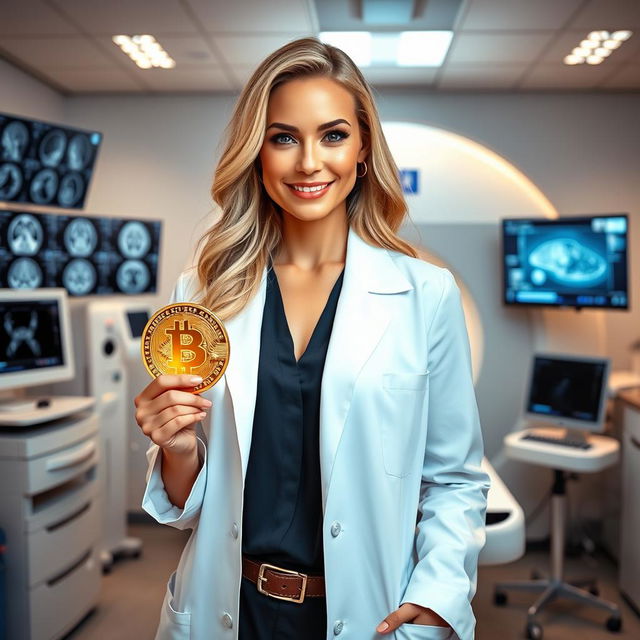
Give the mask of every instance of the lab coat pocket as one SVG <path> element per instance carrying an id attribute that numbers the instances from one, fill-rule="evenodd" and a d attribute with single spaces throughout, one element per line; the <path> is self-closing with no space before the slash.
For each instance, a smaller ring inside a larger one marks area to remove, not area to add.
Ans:
<path id="1" fill-rule="evenodd" d="M 191 613 L 178 611 L 175 607 L 174 599 L 176 572 L 174 571 L 171 575 L 168 582 L 160 618 L 160 622 L 155 640 L 189 640 L 191 636 L 190 632 L 191 624 Z"/>
<path id="2" fill-rule="evenodd" d="M 407 623 L 404 623 L 395 631 L 397 640 L 453 640 L 454 637 L 452 628 L 448 626 L 427 625 Z"/>
<path id="3" fill-rule="evenodd" d="M 412 456 L 416 454 L 416 447 L 419 437 L 428 396 L 429 371 L 419 373 L 405 372 L 388 372 L 382 374 L 383 393 L 380 417 L 382 452 L 385 471 L 388 475 L 403 477 L 410 473 Z"/>

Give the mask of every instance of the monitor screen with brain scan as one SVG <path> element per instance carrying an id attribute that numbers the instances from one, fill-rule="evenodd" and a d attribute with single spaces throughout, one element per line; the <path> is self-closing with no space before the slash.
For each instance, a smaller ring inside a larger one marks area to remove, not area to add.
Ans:
<path id="1" fill-rule="evenodd" d="M 626 214 L 616 214 L 569 218 L 547 219 L 506 219 L 502 221 L 504 302 L 510 305 L 527 305 L 589 307 L 617 309 L 628 309 L 628 218 Z"/>
<path id="2" fill-rule="evenodd" d="M 102 136 L 99 132 L 74 129 L 65 126 L 28 119 L 0 112 L 0 201 L 25 203 L 74 209 L 83 208 Z"/>
<path id="3" fill-rule="evenodd" d="M 27 291 L 12 291 L 0 288 L 0 390 L 12 389 L 67 380 L 73 377 L 74 371 L 69 312 L 66 292 L 62 288 Z"/>
<path id="4" fill-rule="evenodd" d="M 22 289 L 64 287 L 71 296 L 122 294 L 136 295 L 156 292 L 161 223 L 157 220 L 137 220 L 91 216 L 76 216 L 18 211 L 0 211 L 0 287 Z"/>

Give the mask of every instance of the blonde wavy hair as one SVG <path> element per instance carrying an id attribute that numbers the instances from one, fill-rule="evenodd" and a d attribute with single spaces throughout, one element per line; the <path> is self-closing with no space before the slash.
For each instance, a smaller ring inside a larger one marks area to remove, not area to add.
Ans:
<path id="1" fill-rule="evenodd" d="M 283 83 L 300 77 L 323 76 L 338 82 L 354 96 L 358 121 L 363 141 L 370 143 L 365 177 L 359 178 L 346 200 L 348 221 L 352 229 L 369 244 L 394 250 L 414 257 L 418 255 L 415 249 L 395 234 L 407 213 L 397 168 L 383 134 L 371 89 L 353 61 L 340 49 L 320 42 L 317 38 L 307 37 L 290 42 L 268 56 L 256 69 L 239 96 L 225 134 L 224 149 L 215 172 L 211 194 L 221 211 L 221 217 L 198 239 L 197 248 L 204 242 L 197 264 L 201 303 L 212 310 L 224 321 L 240 312 L 258 291 L 262 274 L 282 239 L 282 213 L 279 206 L 269 197 L 260 179 L 258 158 L 265 136 L 268 101 L 272 91 Z"/>

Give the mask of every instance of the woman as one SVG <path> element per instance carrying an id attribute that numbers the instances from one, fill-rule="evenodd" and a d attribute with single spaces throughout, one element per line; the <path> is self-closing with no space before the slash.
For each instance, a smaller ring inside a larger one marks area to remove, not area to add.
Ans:
<path id="1" fill-rule="evenodd" d="M 181 275 L 171 301 L 198 301 L 222 317 L 230 337 L 231 356 L 224 378 L 200 396 L 188 391 L 199 382 L 187 376 L 159 376 L 136 397 L 136 421 L 152 441 L 143 507 L 159 522 L 193 531 L 167 587 L 157 638 L 323 639 L 338 636 L 358 640 L 382 637 L 472 640 L 475 622 L 470 603 L 476 588 L 477 558 L 484 541 L 484 519 L 489 479 L 480 468 L 483 446 L 471 376 L 468 340 L 457 286 L 449 271 L 417 259 L 415 250 L 395 234 L 407 212 L 396 167 L 383 136 L 371 91 L 356 66 L 343 52 L 309 37 L 286 44 L 258 67 L 239 98 L 228 131 L 227 143 L 216 171 L 212 194 L 222 214 L 206 235 L 197 267 Z"/>

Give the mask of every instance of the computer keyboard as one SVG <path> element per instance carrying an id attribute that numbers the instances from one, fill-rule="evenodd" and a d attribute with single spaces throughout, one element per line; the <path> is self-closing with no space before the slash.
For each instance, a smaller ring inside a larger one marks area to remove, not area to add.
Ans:
<path id="1" fill-rule="evenodd" d="M 527 433 L 520 438 L 526 440 L 554 444 L 582 449 L 588 449 L 592 447 L 592 444 L 587 442 L 561 437 L 548 436 L 532 433 Z"/>

